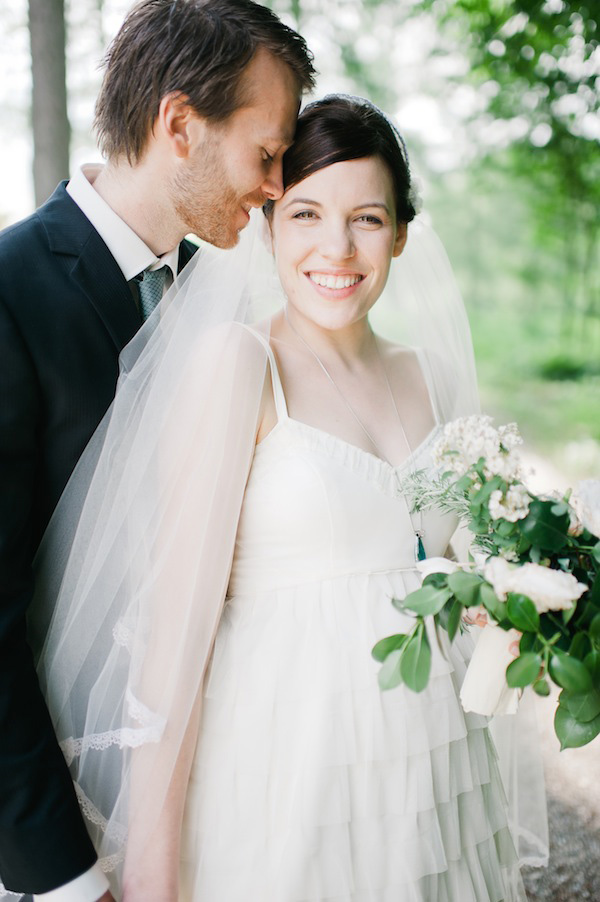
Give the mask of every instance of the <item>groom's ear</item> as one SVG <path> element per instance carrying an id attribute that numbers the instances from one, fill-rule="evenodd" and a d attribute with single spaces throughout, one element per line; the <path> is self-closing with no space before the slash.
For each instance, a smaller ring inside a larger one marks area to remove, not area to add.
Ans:
<path id="1" fill-rule="evenodd" d="M 206 123 L 191 107 L 187 96 L 176 92 L 172 92 L 161 99 L 158 115 L 153 130 L 155 137 L 162 136 L 168 143 L 177 157 L 184 158 L 188 157 L 193 149 L 203 140 Z"/>

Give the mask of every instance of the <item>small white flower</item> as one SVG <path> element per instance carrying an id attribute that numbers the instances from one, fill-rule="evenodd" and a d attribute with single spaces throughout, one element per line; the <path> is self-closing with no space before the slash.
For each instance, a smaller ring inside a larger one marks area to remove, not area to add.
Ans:
<path id="1" fill-rule="evenodd" d="M 504 519 L 510 522 L 514 522 L 527 516 L 529 512 L 529 504 L 531 499 L 527 490 L 524 486 L 518 484 L 509 487 L 505 495 L 499 490 L 492 492 L 488 505 L 489 512 L 493 519 Z"/>
<path id="2" fill-rule="evenodd" d="M 481 458 L 485 458 L 484 471 L 487 478 L 499 475 L 508 482 L 520 481 L 521 473 L 521 464 L 518 455 L 514 450 L 521 440 L 515 424 L 510 424 L 499 429 L 493 428 L 491 417 L 476 415 L 462 418 L 449 422 L 433 448 L 434 462 L 460 476 L 467 472 Z"/>
<path id="3" fill-rule="evenodd" d="M 572 496 L 571 501 L 578 517 L 584 527 L 596 537 L 600 538 L 600 480 L 595 480 L 589 479 L 580 482 Z"/>
<path id="4" fill-rule="evenodd" d="M 502 558 L 494 557 L 484 566 L 484 577 L 491 583 L 498 598 L 504 602 L 509 592 L 526 595 L 534 604 L 539 614 L 551 610 L 570 609 L 574 603 L 588 588 L 585 584 L 579 583 L 572 574 L 533 563 L 528 563 L 515 567 Z"/>
<path id="5" fill-rule="evenodd" d="M 439 573 L 450 574 L 460 569 L 456 563 L 444 557 L 433 557 L 417 562 L 416 567 L 422 575 L 423 579 L 427 576 L 433 573 Z"/>

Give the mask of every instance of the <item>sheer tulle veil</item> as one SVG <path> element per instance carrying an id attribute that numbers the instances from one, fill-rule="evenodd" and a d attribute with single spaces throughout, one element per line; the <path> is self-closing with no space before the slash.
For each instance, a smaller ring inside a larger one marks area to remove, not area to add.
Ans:
<path id="1" fill-rule="evenodd" d="M 120 886 L 126 843 L 133 854 L 144 847 L 158 824 L 189 725 L 197 722 L 203 679 L 227 589 L 238 519 L 253 453 L 267 362 L 264 348 L 245 324 L 259 321 L 284 302 L 269 254 L 259 238 L 261 212 L 232 252 L 201 248 L 131 344 L 123 351 L 116 399 L 80 461 L 46 533 L 36 561 L 38 591 L 31 610 L 30 629 L 40 679 L 92 838 L 115 891 Z M 418 349 L 432 397 L 442 422 L 478 410 L 475 371 L 468 322 L 446 255 L 432 230 L 419 218 L 409 225 L 407 248 L 394 264 L 386 292 L 374 309 L 373 326 L 384 335 Z"/>

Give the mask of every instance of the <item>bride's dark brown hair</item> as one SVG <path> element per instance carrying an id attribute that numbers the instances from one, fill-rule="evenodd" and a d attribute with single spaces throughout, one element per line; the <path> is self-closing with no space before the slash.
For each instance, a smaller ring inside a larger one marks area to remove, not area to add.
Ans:
<path id="1" fill-rule="evenodd" d="M 299 116 L 293 145 L 286 152 L 283 159 L 283 181 L 285 190 L 325 167 L 340 162 L 377 156 L 386 164 L 393 181 L 397 222 L 408 223 L 415 217 L 415 210 L 409 198 L 411 179 L 406 149 L 402 138 L 382 112 L 366 100 L 340 95 L 332 95 L 307 105 Z M 273 201 L 268 200 L 262 208 L 269 219 L 273 210 Z"/>

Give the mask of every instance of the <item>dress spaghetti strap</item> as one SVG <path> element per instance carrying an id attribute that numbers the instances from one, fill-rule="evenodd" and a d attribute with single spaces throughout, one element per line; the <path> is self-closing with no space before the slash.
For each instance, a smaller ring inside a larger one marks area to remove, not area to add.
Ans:
<path id="1" fill-rule="evenodd" d="M 274 353 L 266 336 L 244 323 L 244 327 L 262 344 L 266 351 L 270 365 L 272 385 L 276 409 L 277 417 L 279 421 L 289 418 L 285 396 L 282 384 Z"/>

